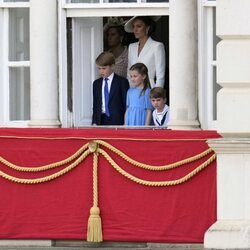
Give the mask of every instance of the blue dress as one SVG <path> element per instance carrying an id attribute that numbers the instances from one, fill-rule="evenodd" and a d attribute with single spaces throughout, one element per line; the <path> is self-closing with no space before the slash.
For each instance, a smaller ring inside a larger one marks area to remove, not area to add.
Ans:
<path id="1" fill-rule="evenodd" d="M 147 88 L 143 95 L 139 96 L 142 90 L 141 88 L 130 88 L 127 93 L 127 110 L 125 122 L 125 125 L 132 126 L 144 126 L 146 121 L 147 109 L 153 109 L 150 99 L 149 95 L 150 91 L 150 88 Z"/>

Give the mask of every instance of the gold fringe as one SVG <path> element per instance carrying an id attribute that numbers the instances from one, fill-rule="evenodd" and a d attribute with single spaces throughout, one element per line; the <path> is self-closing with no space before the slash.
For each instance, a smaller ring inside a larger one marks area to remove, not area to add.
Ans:
<path id="1" fill-rule="evenodd" d="M 90 215 L 88 220 L 88 224 L 87 241 L 90 242 L 99 242 L 103 241 L 102 232 L 102 226 L 100 214 L 100 209 L 97 207 L 93 206 L 90 210 Z"/>

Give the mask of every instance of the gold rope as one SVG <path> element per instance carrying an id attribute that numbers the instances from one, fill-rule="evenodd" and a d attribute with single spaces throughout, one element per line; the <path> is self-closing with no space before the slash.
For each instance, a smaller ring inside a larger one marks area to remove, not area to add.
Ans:
<path id="1" fill-rule="evenodd" d="M 130 141 L 147 141 L 166 142 L 175 142 L 175 141 L 179 142 L 184 141 L 182 142 L 199 141 L 206 141 L 212 138 L 201 138 L 203 139 L 197 138 L 187 138 L 175 139 L 159 138 L 161 139 L 153 138 L 138 138 L 132 137 L 134 138 L 126 137 L 40 137 L 18 136 L 0 136 L 0 138 L 7 139 L 30 139 L 49 140 L 99 140 L 99 139 L 103 140 Z"/>
<path id="2" fill-rule="evenodd" d="M 98 147 L 97 144 L 92 143 L 92 146 L 90 143 L 89 148 L 93 153 L 93 205 L 91 209 L 90 210 L 90 215 L 88 221 L 87 241 L 92 242 L 100 242 L 103 240 L 102 231 L 102 224 L 100 214 L 100 210 L 98 206 L 98 153 L 96 152 Z"/>
<path id="3" fill-rule="evenodd" d="M 74 168 L 86 158 L 91 152 L 90 150 L 86 150 L 80 157 L 71 164 L 65 168 L 55 173 L 45 177 L 33 179 L 17 178 L 9 175 L 1 171 L 0 172 L 0 176 L 2 176 L 4 178 L 13 182 L 25 184 L 37 184 L 50 181 L 61 176 L 65 174 Z"/>
<path id="4" fill-rule="evenodd" d="M 216 159 L 216 155 L 214 154 L 207 160 L 192 171 L 183 177 L 175 180 L 169 181 L 151 181 L 143 180 L 132 175 L 127 172 L 117 165 L 113 159 L 103 150 L 99 148 L 96 151 L 103 155 L 110 164 L 115 169 L 121 174 L 132 181 L 142 185 L 151 186 L 168 186 L 177 185 L 187 181 L 188 180 L 199 172 L 206 167 L 213 161 Z"/>
<path id="5" fill-rule="evenodd" d="M 66 164 L 72 161 L 77 157 L 87 148 L 89 143 L 87 143 L 84 145 L 72 155 L 69 157 L 61 161 L 60 161 L 50 164 L 38 167 L 22 167 L 14 164 L 8 161 L 2 157 L 0 155 L 0 162 L 9 167 L 18 171 L 29 172 L 37 172 L 44 171 L 46 170 L 55 168 Z"/>
<path id="6" fill-rule="evenodd" d="M 98 172 L 97 174 L 98 168 L 98 153 L 94 152 L 93 155 L 93 206 L 97 207 L 98 205 Z"/>
<path id="7" fill-rule="evenodd" d="M 110 163 L 117 171 L 127 178 L 140 184 L 151 186 L 163 186 L 176 185 L 186 181 L 192 177 L 212 162 L 216 157 L 215 153 L 206 161 L 199 166 L 194 170 L 185 176 L 177 180 L 169 181 L 152 182 L 150 181 L 142 180 L 128 173 L 116 164 L 112 158 L 103 150 L 98 147 L 99 144 L 104 146 L 117 154 L 128 162 L 138 167 L 149 170 L 154 171 L 160 171 L 167 170 L 173 168 L 192 162 L 201 158 L 207 155 L 212 152 L 212 149 L 208 149 L 196 155 L 177 162 L 166 165 L 160 166 L 154 166 L 138 162 L 132 159 L 122 152 L 104 141 L 100 140 L 96 140 L 88 143 L 83 146 L 76 152 L 71 156 L 64 160 L 47 165 L 39 167 L 33 168 L 28 168 L 17 166 L 11 163 L 0 157 L 0 161 L 10 167 L 18 171 L 42 171 L 59 166 L 60 166 L 69 162 L 76 158 L 76 157 L 82 153 L 80 157 L 67 167 L 60 171 L 51 175 L 45 177 L 33 179 L 29 179 L 17 178 L 0 171 L 0 176 L 8 180 L 19 183 L 28 184 L 36 184 L 49 181 L 63 175 L 68 172 L 76 166 L 83 160 L 91 153 L 95 154 L 94 155 L 94 160 L 93 165 L 97 166 L 97 157 L 97 152 L 100 152 Z M 96 208 L 98 204 L 97 196 L 98 198 L 97 189 L 97 167 L 93 170 L 93 181 L 94 181 L 93 185 L 94 199 L 93 204 Z M 83 153 L 82 152 L 88 147 L 88 150 Z"/>
<path id="8" fill-rule="evenodd" d="M 178 167 L 185 164 L 190 163 L 199 159 L 207 155 L 212 152 L 212 149 L 210 148 L 196 155 L 177 162 L 161 166 L 154 166 L 142 163 L 135 160 L 134 160 L 122 152 L 118 149 L 114 147 L 108 143 L 104 141 L 100 140 L 96 140 L 95 142 L 106 147 L 117 154 L 125 160 L 133 165 L 134 165 L 141 168 L 153 171 L 161 171 L 170 169 Z"/>

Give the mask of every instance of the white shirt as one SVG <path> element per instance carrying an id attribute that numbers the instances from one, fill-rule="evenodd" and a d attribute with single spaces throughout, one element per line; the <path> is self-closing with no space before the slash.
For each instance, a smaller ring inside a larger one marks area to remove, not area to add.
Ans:
<path id="1" fill-rule="evenodd" d="M 165 104 L 164 108 L 162 112 L 157 112 L 157 110 L 155 109 L 152 114 L 153 118 L 154 125 L 157 126 L 166 126 L 168 125 L 170 116 L 169 115 L 169 109 L 168 105 Z M 161 122 L 162 124 L 162 120 L 165 114 L 166 114 L 165 120 L 164 121 L 162 125 Z"/>

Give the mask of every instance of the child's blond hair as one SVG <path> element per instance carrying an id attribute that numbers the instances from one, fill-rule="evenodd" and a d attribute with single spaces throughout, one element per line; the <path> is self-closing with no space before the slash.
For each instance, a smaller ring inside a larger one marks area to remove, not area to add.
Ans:
<path id="1" fill-rule="evenodd" d="M 115 64 L 115 59 L 114 55 L 110 52 L 105 51 L 100 54 L 99 55 L 96 59 L 95 61 L 97 65 L 102 67 L 105 66 L 110 66 Z"/>

